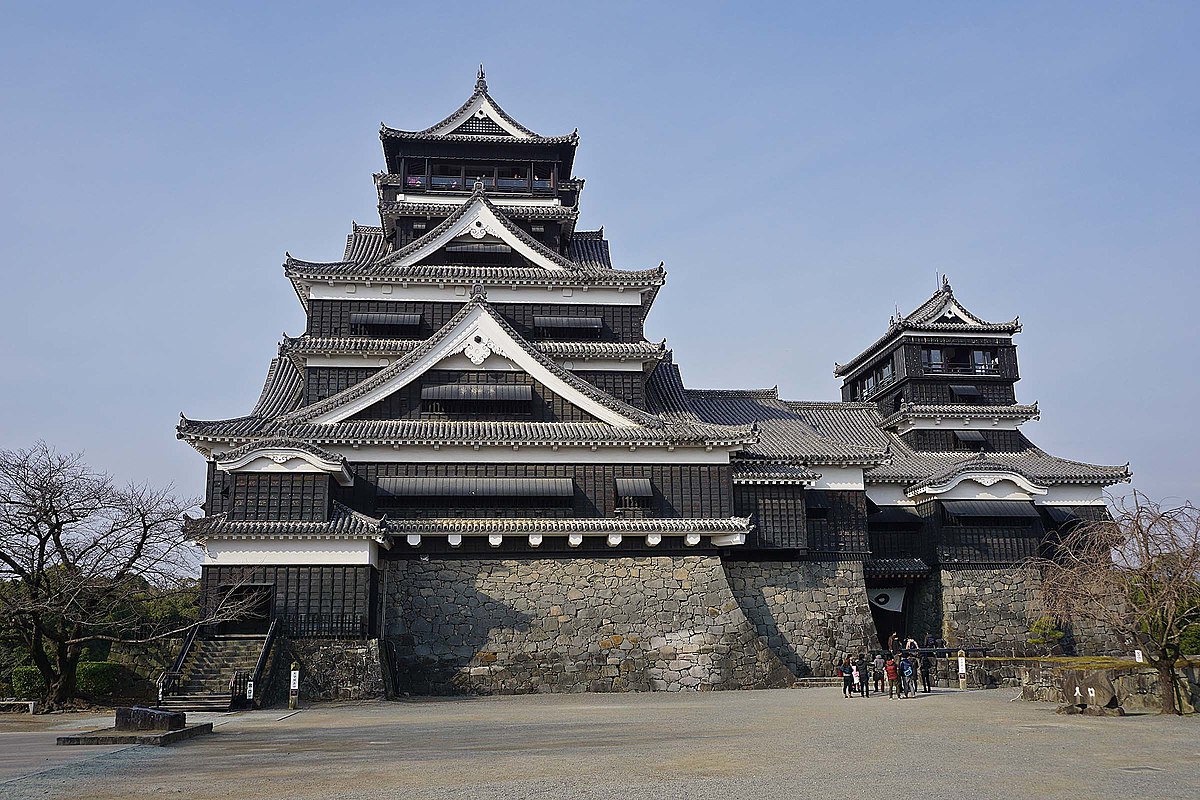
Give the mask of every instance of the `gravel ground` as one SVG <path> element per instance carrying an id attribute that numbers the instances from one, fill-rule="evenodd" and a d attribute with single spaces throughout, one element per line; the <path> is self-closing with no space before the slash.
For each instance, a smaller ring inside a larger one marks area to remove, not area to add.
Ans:
<path id="1" fill-rule="evenodd" d="M 0 726 L 0 798 L 145 798 L 184 794 L 192 798 L 486 798 L 839 798 L 915 795 L 923 798 L 1189 798 L 1200 798 L 1200 719 L 1148 716 L 1117 718 L 1058 717 L 1050 705 L 1010 701 L 1013 691 L 940 692 L 898 702 L 882 697 L 844 699 L 838 688 L 677 694 L 547 695 L 317 706 L 285 718 L 286 710 L 193 717 L 217 722 L 215 735 L 168 748 L 52 748 L 53 737 L 65 730 L 95 727 L 96 719 L 57 717 Z"/>

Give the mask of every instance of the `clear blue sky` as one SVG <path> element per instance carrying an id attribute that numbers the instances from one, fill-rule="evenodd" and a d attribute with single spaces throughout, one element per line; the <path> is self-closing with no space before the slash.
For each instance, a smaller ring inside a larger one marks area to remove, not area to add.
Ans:
<path id="1" fill-rule="evenodd" d="M 582 132 L 576 174 L 588 178 L 580 227 L 606 226 L 619 266 L 642 269 L 665 259 L 670 275 L 647 326 L 650 338 L 667 337 L 691 386 L 779 386 L 788 398 L 833 399 L 838 389 L 830 369 L 879 336 L 897 305 L 906 312 L 933 292 L 936 272 L 948 273 L 960 299 L 986 319 L 1022 318 L 1020 399 L 1042 403 L 1043 419 L 1024 428 L 1038 444 L 1059 455 L 1104 463 L 1133 462 L 1135 485 L 1155 496 L 1200 499 L 1197 325 L 1200 182 L 1197 77 L 1200 73 L 1200 6 L 1193 3 L 708 4 L 228 3 L 7 3 L 0 15 L 0 268 L 4 276 L 0 445 L 11 448 L 42 438 L 63 449 L 79 449 L 121 478 L 171 482 L 189 494 L 202 490 L 203 460 L 173 436 L 178 413 L 214 419 L 248 412 L 282 331 L 301 333 L 304 315 L 280 268 L 285 250 L 310 260 L 338 259 L 351 219 L 377 221 L 371 173 L 383 167 L 376 126 L 424 127 L 462 103 L 482 60 L 494 95 L 512 115 L 541 133 Z"/>

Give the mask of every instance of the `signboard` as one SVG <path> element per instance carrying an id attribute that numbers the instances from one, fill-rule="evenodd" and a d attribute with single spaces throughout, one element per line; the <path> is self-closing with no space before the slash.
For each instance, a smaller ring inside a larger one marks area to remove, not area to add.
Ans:
<path id="1" fill-rule="evenodd" d="M 299 677 L 300 675 L 299 670 L 292 670 L 290 678 L 290 690 L 293 692 L 297 692 L 299 688 Z"/>
<path id="2" fill-rule="evenodd" d="M 254 680 L 248 680 L 246 687 L 246 692 L 245 696 L 247 700 L 254 700 Z"/>
<path id="3" fill-rule="evenodd" d="M 961 656 L 958 659 L 958 671 L 960 675 L 965 675 L 967 671 L 966 662 L 966 658 Z"/>
<path id="4" fill-rule="evenodd" d="M 1135 659 L 1138 663 L 1144 663 L 1145 660 L 1143 651 L 1140 649 L 1135 649 L 1134 653 Z"/>

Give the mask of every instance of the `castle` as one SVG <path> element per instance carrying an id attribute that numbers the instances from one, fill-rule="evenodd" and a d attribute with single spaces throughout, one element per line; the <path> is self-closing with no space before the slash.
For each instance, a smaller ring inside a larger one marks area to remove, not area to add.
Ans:
<path id="1" fill-rule="evenodd" d="M 1127 467 L 1096 466 L 1051 456 L 1031 443 L 1020 428 L 1040 411 L 1016 398 L 1018 321 L 989 322 L 966 308 L 947 282 L 909 314 L 891 319 L 881 337 L 834 370 L 842 381 L 840 402 L 786 401 L 773 389 L 688 389 L 666 343 L 646 341 L 642 326 L 666 278 L 663 268 L 615 269 L 604 230 L 577 230 L 584 180 L 572 175 L 578 133 L 543 137 L 519 123 L 492 98 L 481 69 L 473 92 L 457 111 L 425 130 L 380 129 L 385 169 L 374 176 L 380 225 L 352 225 L 341 261 L 316 263 L 288 256 L 283 269 L 308 317 L 304 334 L 283 340 L 256 405 L 245 417 L 206 421 L 181 418 L 177 434 L 207 460 L 205 516 L 186 527 L 204 551 L 202 586 L 206 604 L 257 591 L 253 614 L 199 631 L 180 655 L 176 691 L 200 693 L 195 653 L 240 636 L 286 641 L 316 696 L 349 694 L 731 688 L 787 685 L 797 676 L 829 674 L 836 660 L 899 633 L 999 649 L 1022 648 L 1029 623 L 1040 614 L 1037 573 L 1026 564 L 1057 530 L 1106 515 L 1104 488 L 1131 478 Z M 1070 632 L 1077 649 L 1101 648 L 1103 640 L 1082 621 Z"/>

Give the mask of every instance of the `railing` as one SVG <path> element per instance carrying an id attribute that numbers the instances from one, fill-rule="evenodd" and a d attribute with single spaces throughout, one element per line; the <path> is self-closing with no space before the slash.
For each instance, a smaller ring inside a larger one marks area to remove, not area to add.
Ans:
<path id="1" fill-rule="evenodd" d="M 365 615 L 352 614 L 315 613 L 317 614 L 296 614 L 283 617 L 282 621 L 289 638 L 330 638 L 363 639 L 368 637 L 368 623 Z"/>
<path id="2" fill-rule="evenodd" d="M 158 693 L 158 705 L 161 706 L 163 699 L 175 693 L 182 678 L 182 673 L 177 671 L 164 671 L 160 675 L 157 681 Z"/>
<path id="3" fill-rule="evenodd" d="M 189 630 L 178 654 L 174 660 L 170 669 L 161 673 L 157 681 L 158 699 L 160 706 L 164 697 L 169 696 L 175 693 L 182 679 L 182 668 L 199 630 L 199 624 L 192 626 Z"/>
<path id="4" fill-rule="evenodd" d="M 421 191 L 427 190 L 440 191 L 472 191 L 477 183 L 482 183 L 485 189 L 502 192 L 527 193 L 527 192 L 548 193 L 554 190 L 554 181 L 550 179 L 509 178 L 486 176 L 480 177 L 407 175 L 402 183 L 406 190 Z"/>
<path id="5" fill-rule="evenodd" d="M 942 374 L 967 374 L 990 375 L 1001 373 L 999 365 L 987 364 L 959 364 L 943 362 L 934 362 L 922 364 L 924 372 Z"/>
<path id="6" fill-rule="evenodd" d="M 250 678 L 250 673 L 246 670 L 239 669 L 234 671 L 229 683 L 229 690 L 231 702 L 231 707 L 239 705 L 246 697 L 247 689 Z"/>
<path id="7" fill-rule="evenodd" d="M 185 638 L 180 651 L 173 663 L 170 671 L 177 673 L 182 670 L 182 667 L 198 633 L 199 625 L 192 625 Z"/>
<path id="8" fill-rule="evenodd" d="M 865 400 L 875 395 L 884 389 L 893 384 L 897 381 L 897 375 L 893 374 L 881 380 L 871 387 L 863 390 L 861 399 Z"/>

